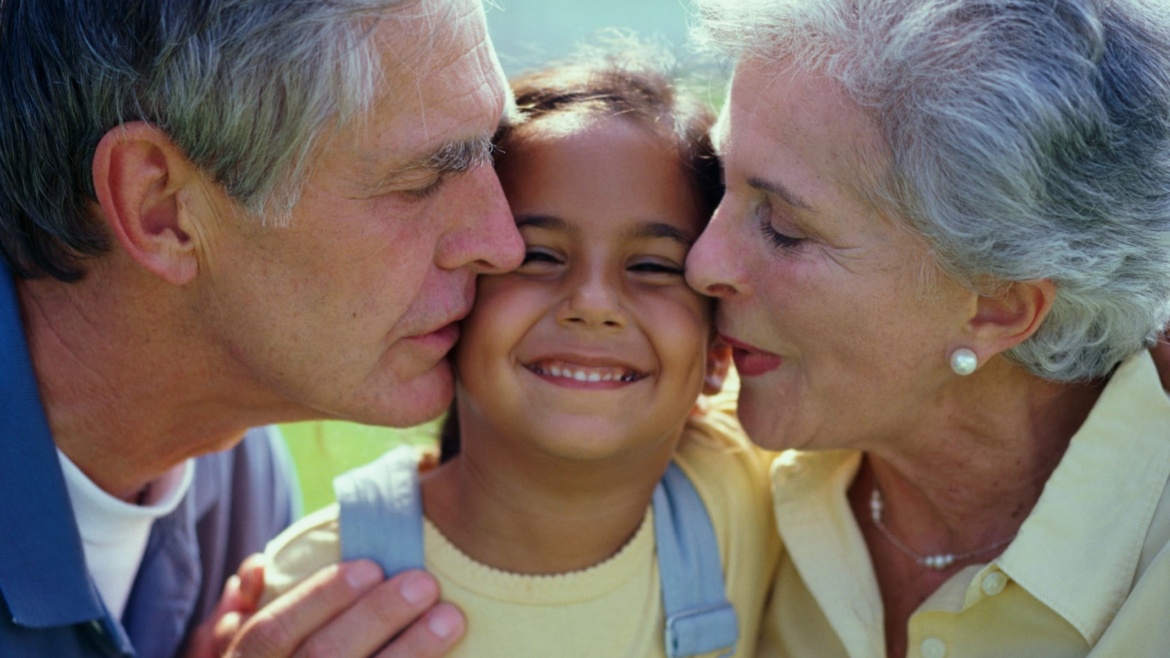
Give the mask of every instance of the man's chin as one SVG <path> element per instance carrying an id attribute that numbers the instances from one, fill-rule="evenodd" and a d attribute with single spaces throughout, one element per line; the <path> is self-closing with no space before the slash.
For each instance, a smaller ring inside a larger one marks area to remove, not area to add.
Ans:
<path id="1" fill-rule="evenodd" d="M 450 365 L 444 360 L 427 372 L 410 380 L 396 383 L 390 386 L 390 390 L 375 392 L 375 402 L 364 417 L 354 420 L 364 424 L 404 428 L 423 424 L 440 416 L 449 409 L 454 393 L 454 379 Z"/>

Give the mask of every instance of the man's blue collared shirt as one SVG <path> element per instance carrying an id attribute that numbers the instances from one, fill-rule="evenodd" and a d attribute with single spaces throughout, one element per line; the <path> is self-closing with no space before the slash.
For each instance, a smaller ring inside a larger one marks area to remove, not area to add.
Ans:
<path id="1" fill-rule="evenodd" d="M 0 533 L 0 657 L 140 656 L 146 658 L 169 658 L 178 652 L 195 626 L 213 610 L 223 585 L 245 556 L 258 551 L 293 519 L 298 496 L 294 475 L 283 444 L 274 429 L 253 429 L 235 449 L 198 458 L 191 488 L 176 510 L 153 524 L 145 553 L 120 623 L 108 614 L 86 568 L 82 546 L 30 360 L 14 284 L 7 269 L 0 264 Z"/>

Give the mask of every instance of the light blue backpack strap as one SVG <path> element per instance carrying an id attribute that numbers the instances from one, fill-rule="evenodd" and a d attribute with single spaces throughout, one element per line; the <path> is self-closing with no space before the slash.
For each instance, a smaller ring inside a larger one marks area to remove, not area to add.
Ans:
<path id="1" fill-rule="evenodd" d="M 388 578 L 404 570 L 423 568 L 423 529 L 421 499 L 417 473 L 418 454 L 408 445 L 388 452 L 375 461 L 347 472 L 334 479 L 334 488 L 339 505 L 339 526 L 341 557 L 343 561 L 362 558 L 377 561 Z"/>
<path id="2" fill-rule="evenodd" d="M 673 461 L 653 494 L 653 502 L 657 551 L 666 619 L 665 634 L 666 655 L 670 658 L 679 658 L 719 651 L 721 656 L 733 654 L 738 638 L 738 626 L 736 612 L 726 597 L 722 565 L 714 529 L 705 505 L 691 481 Z"/>

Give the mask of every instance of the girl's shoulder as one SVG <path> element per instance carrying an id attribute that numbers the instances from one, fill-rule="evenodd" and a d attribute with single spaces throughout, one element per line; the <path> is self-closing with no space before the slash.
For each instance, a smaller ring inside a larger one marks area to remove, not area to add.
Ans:
<path id="1" fill-rule="evenodd" d="M 333 504 L 307 515 L 296 522 L 267 544 L 265 551 L 264 592 L 260 601 L 261 606 L 323 568 L 340 561 L 340 550 L 338 516 L 338 506 Z"/>

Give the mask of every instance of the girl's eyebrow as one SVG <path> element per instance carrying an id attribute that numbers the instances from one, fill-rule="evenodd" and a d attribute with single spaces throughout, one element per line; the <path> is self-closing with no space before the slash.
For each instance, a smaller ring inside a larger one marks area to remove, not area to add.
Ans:
<path id="1" fill-rule="evenodd" d="M 664 238 L 673 240 L 680 243 L 689 248 L 693 245 L 697 238 L 694 234 L 675 225 L 664 222 L 652 221 L 641 222 L 630 234 L 631 239 L 646 238 Z"/>
<path id="2" fill-rule="evenodd" d="M 570 223 L 561 218 L 547 215 L 522 215 L 514 217 L 517 229 L 528 227 L 568 233 L 579 236 L 581 232 L 580 227 Z"/>
<path id="3" fill-rule="evenodd" d="M 626 234 L 628 239 L 667 239 L 675 241 L 689 248 L 696 242 L 697 236 L 673 224 L 659 221 L 645 221 L 639 223 Z M 561 218 L 547 215 L 520 215 L 515 218 L 517 228 L 534 228 L 567 233 L 574 236 L 579 236 L 582 232 L 580 227 Z"/>

